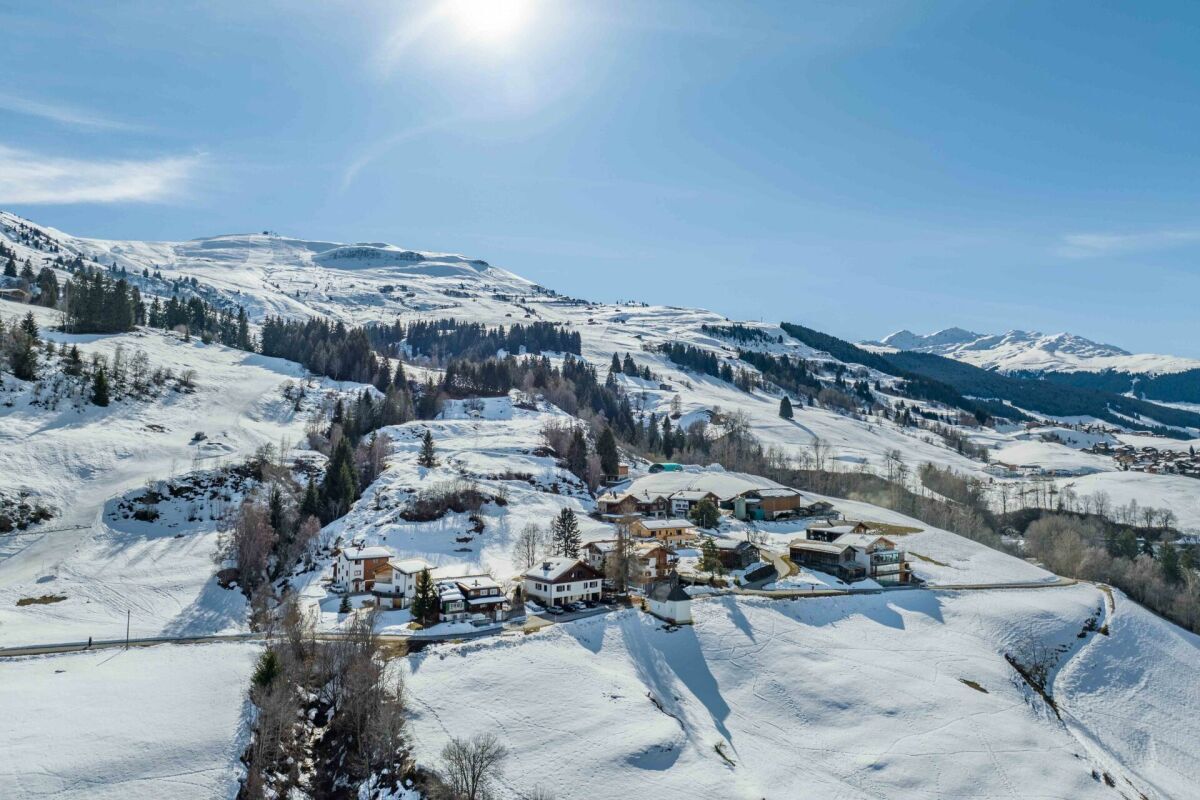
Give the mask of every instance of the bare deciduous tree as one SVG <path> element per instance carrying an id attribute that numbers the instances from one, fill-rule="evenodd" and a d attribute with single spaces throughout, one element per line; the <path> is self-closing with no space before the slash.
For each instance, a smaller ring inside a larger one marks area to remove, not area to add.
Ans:
<path id="1" fill-rule="evenodd" d="M 501 744 L 495 735 L 490 732 L 476 735 L 469 740 L 454 738 L 442 749 L 442 779 L 455 798 L 463 800 L 485 800 L 492 796 L 492 789 L 501 771 L 502 764 L 508 754 L 507 748 Z"/>

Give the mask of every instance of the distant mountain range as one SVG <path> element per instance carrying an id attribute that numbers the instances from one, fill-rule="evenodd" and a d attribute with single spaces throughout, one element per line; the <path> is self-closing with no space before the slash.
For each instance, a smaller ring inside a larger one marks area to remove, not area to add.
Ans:
<path id="1" fill-rule="evenodd" d="M 1200 361 L 1176 356 L 1151 354 L 1135 354 L 1114 345 L 1100 343 L 1069 333 L 1048 334 L 1015 330 L 1000 334 L 982 334 L 957 327 L 953 327 L 923 335 L 906 330 L 898 331 L 878 341 L 862 343 L 866 348 L 894 352 L 902 351 L 940 355 L 986 369 L 1012 373 L 1073 372 L 1099 372 L 1109 370 L 1133 374 L 1160 374 L 1181 372 L 1200 368 Z"/>

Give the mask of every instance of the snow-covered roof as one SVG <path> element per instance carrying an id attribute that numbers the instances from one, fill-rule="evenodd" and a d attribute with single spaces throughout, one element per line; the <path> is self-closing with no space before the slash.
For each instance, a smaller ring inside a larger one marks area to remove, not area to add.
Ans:
<path id="1" fill-rule="evenodd" d="M 688 520 L 677 518 L 672 519 L 640 520 L 639 524 L 647 530 L 654 531 L 680 528 L 691 529 L 696 527 L 693 523 Z"/>
<path id="2" fill-rule="evenodd" d="M 863 548 L 871 546 L 880 540 L 889 541 L 882 536 L 877 534 L 863 533 L 846 533 L 839 536 L 834 542 L 836 544 L 842 544 L 855 547 Z"/>
<path id="3" fill-rule="evenodd" d="M 405 574 L 416 574 L 430 568 L 429 564 L 423 560 L 418 558 L 413 558 L 397 561 L 393 561 L 389 562 L 389 566 L 398 571 Z"/>
<path id="4" fill-rule="evenodd" d="M 762 498 L 775 497 L 790 497 L 799 496 L 801 493 L 797 490 L 787 487 L 771 487 L 767 488 L 748 490 Z"/>
<path id="5" fill-rule="evenodd" d="M 735 550 L 744 545 L 749 545 L 750 543 L 744 540 L 724 538 L 714 538 L 712 540 L 714 544 L 718 549 L 725 550 Z"/>
<path id="6" fill-rule="evenodd" d="M 852 546 L 848 543 L 842 544 L 835 542 L 830 543 L 804 539 L 796 539 L 791 541 L 789 546 L 793 548 L 818 552 L 832 553 L 836 554 L 842 552 Z"/>
<path id="7" fill-rule="evenodd" d="M 525 576 L 531 578 L 549 581 L 555 581 L 568 572 L 571 568 L 580 563 L 578 559 L 562 557 L 549 557 L 527 570 Z"/>
<path id="8" fill-rule="evenodd" d="M 389 558 L 393 555 L 387 548 L 380 546 L 368 546 L 364 547 L 350 547 L 342 550 L 342 556 L 351 561 L 380 558 Z"/>
<path id="9" fill-rule="evenodd" d="M 692 501 L 693 500 L 698 501 L 713 494 L 712 492 L 704 490 L 682 490 L 670 495 L 670 499 L 675 499 Z"/>

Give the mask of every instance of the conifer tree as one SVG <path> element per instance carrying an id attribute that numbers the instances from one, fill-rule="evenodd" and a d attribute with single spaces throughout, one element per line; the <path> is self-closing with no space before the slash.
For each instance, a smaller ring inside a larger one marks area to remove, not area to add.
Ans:
<path id="1" fill-rule="evenodd" d="M 622 372 L 622 368 L 621 363 L 616 352 L 614 352 L 609 370 L 610 374 L 618 374 Z"/>
<path id="2" fill-rule="evenodd" d="M 712 529 L 717 527 L 719 520 L 719 512 L 715 504 L 708 498 L 703 498 L 693 509 L 691 515 L 691 520 L 699 527 L 707 529 Z"/>
<path id="3" fill-rule="evenodd" d="M 414 590 L 414 596 L 410 608 L 412 618 L 425 626 L 437 621 L 438 609 L 438 597 L 429 570 L 424 570 L 418 575 Z"/>
<path id="4" fill-rule="evenodd" d="M 715 542 L 711 537 L 707 537 L 701 547 L 701 570 L 715 574 L 719 574 L 723 571 L 723 567 L 720 561 L 719 554 Z"/>
<path id="5" fill-rule="evenodd" d="M 611 429 L 607 426 L 598 437 L 596 450 L 601 462 L 601 468 L 605 475 L 617 476 L 619 467 L 619 456 L 615 438 Z"/>
<path id="6" fill-rule="evenodd" d="M 16 267 L 15 261 L 11 256 L 7 261 L 3 273 L 5 277 L 18 278 L 18 273 Z"/>
<path id="7" fill-rule="evenodd" d="M 32 312 L 28 312 L 21 321 L 20 328 L 25 334 L 36 341 L 39 335 L 39 330 L 35 319 Z"/>
<path id="8" fill-rule="evenodd" d="M 301 518 L 306 518 L 310 516 L 319 517 L 320 513 L 320 498 L 314 481 L 310 478 L 307 484 L 306 491 L 300 506 L 300 512 Z"/>
<path id="9" fill-rule="evenodd" d="M 781 400 L 779 410 L 779 416 L 784 419 L 792 419 L 794 416 L 792 405 L 789 398 L 785 395 Z"/>
<path id="10" fill-rule="evenodd" d="M 587 443 L 581 428 L 575 427 L 568 450 L 566 460 L 568 470 L 578 477 L 583 478 L 587 470 Z"/>
<path id="11" fill-rule="evenodd" d="M 109 405 L 109 390 L 107 377 L 105 369 L 102 366 L 95 374 L 93 385 L 91 402 L 95 405 L 104 407 Z"/>
<path id="12" fill-rule="evenodd" d="M 434 441 L 430 430 L 426 429 L 423 437 L 421 449 L 418 458 L 418 465 L 429 468 L 436 466 L 437 462 L 435 452 Z"/>
<path id="13" fill-rule="evenodd" d="M 568 507 L 564 507 L 551 525 L 552 540 L 551 545 L 553 552 L 560 556 L 570 558 L 577 558 L 581 542 L 578 523 L 575 513 Z"/>

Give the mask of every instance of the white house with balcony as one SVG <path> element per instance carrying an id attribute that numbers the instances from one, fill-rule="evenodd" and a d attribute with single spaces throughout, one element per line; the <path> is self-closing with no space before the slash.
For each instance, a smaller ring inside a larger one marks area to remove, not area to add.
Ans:
<path id="1" fill-rule="evenodd" d="M 903 550 L 898 548 L 892 540 L 880 535 L 868 533 L 846 533 L 835 539 L 834 544 L 842 546 L 848 546 L 852 549 L 855 562 L 866 570 L 866 576 L 880 583 L 909 583 L 910 571 Z"/>
<path id="2" fill-rule="evenodd" d="M 422 572 L 432 567 L 422 559 L 414 558 L 397 561 L 390 561 L 375 570 L 371 593 L 375 598 L 377 607 L 397 609 L 407 608 L 414 596 L 417 579 Z"/>
<path id="3" fill-rule="evenodd" d="M 601 596 L 603 575 L 600 571 L 579 559 L 560 557 L 545 558 L 524 573 L 524 593 L 526 598 L 537 600 L 543 604 L 560 606 L 579 601 L 599 600 Z"/>

